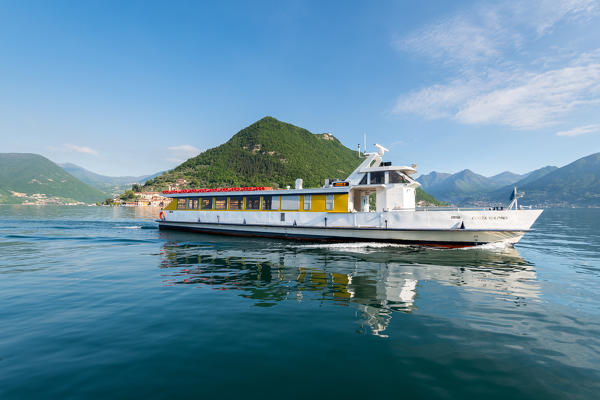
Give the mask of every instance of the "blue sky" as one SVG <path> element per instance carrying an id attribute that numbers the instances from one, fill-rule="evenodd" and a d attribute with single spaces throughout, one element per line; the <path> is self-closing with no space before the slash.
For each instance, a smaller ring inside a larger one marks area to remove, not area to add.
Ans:
<path id="1" fill-rule="evenodd" d="M 329 132 L 354 149 L 366 132 L 369 144 L 379 142 L 392 150 L 388 159 L 401 164 L 418 163 L 420 173 L 436 171 L 455 172 L 467 168 L 488 176 L 506 170 L 522 173 L 549 164 L 561 166 L 583 156 L 600 151 L 600 3 L 594 0 L 561 1 L 444 1 L 412 2 L 316 1 L 182 2 L 120 1 L 3 1 L 0 6 L 0 152 L 38 152 L 57 162 L 72 162 L 107 175 L 139 175 L 171 168 L 192 155 L 222 143 L 239 130 L 268 114 L 316 133 Z"/>

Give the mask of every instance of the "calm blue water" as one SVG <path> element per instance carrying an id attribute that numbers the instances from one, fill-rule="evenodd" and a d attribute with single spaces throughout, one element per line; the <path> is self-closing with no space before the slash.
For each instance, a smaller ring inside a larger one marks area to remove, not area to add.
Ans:
<path id="1" fill-rule="evenodd" d="M 286 398 L 430 398 L 593 399 L 600 398 L 600 210 L 547 210 L 530 233 L 514 249 L 434 250 L 378 245 L 317 245 L 261 239 L 241 239 L 158 230 L 150 215 L 136 215 L 136 209 L 84 207 L 5 207 L 0 207 L 0 399 L 79 398 Z"/>

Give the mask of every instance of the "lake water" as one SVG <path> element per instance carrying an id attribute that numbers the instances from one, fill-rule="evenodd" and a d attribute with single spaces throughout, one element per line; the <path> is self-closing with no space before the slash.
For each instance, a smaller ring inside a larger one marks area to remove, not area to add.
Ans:
<path id="1" fill-rule="evenodd" d="M 514 249 L 437 250 L 377 244 L 312 244 L 261 239 L 242 239 L 158 230 L 151 213 L 129 208 L 0 206 L 0 399 L 189 398 L 419 398 L 600 399 L 600 209 L 547 209 L 534 227 Z"/>

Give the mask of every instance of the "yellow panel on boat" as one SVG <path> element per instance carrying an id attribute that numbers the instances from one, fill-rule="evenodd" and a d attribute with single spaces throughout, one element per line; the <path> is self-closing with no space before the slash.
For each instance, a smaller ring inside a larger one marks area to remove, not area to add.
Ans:
<path id="1" fill-rule="evenodd" d="M 318 212 L 325 212 L 326 210 L 326 195 L 312 195 L 311 198 L 311 210 L 309 211 Z"/>
<path id="2" fill-rule="evenodd" d="M 338 194 L 334 195 L 334 209 L 329 212 L 348 212 L 348 195 L 349 194 L 346 193 L 342 194 Z"/>
<path id="3" fill-rule="evenodd" d="M 176 203 L 177 203 L 175 198 L 173 198 L 169 204 L 163 209 L 166 210 L 176 210 Z"/>

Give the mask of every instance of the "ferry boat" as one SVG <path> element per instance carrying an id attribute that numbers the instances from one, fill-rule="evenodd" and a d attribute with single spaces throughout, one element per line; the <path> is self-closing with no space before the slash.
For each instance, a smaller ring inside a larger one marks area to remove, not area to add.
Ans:
<path id="1" fill-rule="evenodd" d="M 513 245 L 521 239 L 543 211 L 518 208 L 518 199 L 521 195 L 515 189 L 509 206 L 473 209 L 441 207 L 416 207 L 415 194 L 420 184 L 412 177 L 416 172 L 416 166 L 392 166 L 390 162 L 384 162 L 383 157 L 387 149 L 376 144 L 378 151 L 364 154 L 365 160 L 344 180 L 326 180 L 322 188 L 302 188 L 302 179 L 297 179 L 294 189 L 277 190 L 267 187 L 219 188 L 163 191 L 163 195 L 174 199 L 160 213 L 159 228 L 185 230 L 216 234 L 269 237 L 315 241 L 375 241 L 443 247 L 466 247 L 494 243 Z M 373 210 L 370 199 L 374 193 L 375 205 Z"/>

